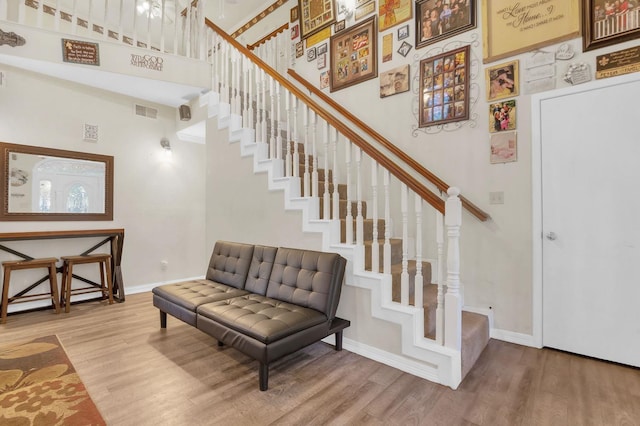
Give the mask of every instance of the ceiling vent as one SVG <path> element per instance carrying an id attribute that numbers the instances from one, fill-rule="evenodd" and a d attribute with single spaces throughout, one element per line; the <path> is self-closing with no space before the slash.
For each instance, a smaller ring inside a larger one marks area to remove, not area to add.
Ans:
<path id="1" fill-rule="evenodd" d="M 144 117 L 152 119 L 157 119 L 158 111 L 157 109 L 137 104 L 135 104 L 135 115 Z"/>

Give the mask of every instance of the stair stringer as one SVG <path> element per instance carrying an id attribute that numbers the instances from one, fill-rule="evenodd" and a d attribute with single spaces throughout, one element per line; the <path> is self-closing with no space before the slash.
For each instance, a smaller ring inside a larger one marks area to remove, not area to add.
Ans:
<path id="1" fill-rule="evenodd" d="M 303 232 L 313 232 L 322 234 L 322 250 L 336 252 L 348 259 L 344 284 L 369 290 L 372 316 L 376 318 L 399 325 L 401 330 L 401 355 L 381 350 L 345 337 L 343 343 L 344 348 L 350 351 L 425 379 L 457 389 L 461 381 L 461 353 L 437 344 L 434 340 L 424 338 L 424 311 L 422 307 L 405 306 L 392 301 L 391 276 L 364 270 L 364 248 L 353 245 L 340 243 L 340 220 L 319 220 L 319 198 L 300 197 L 300 177 L 284 177 L 284 160 L 268 159 L 268 144 L 255 141 L 255 130 L 237 127 L 238 120 L 232 118 L 233 114 L 227 113 L 229 104 L 220 101 L 218 108 L 210 108 L 209 112 L 218 110 L 218 129 L 229 128 L 229 143 L 240 142 L 241 157 L 253 156 L 253 173 L 267 173 L 268 191 L 284 191 L 284 210 L 299 210 L 302 214 Z M 323 340 L 330 342 L 335 338 L 331 336 Z"/>

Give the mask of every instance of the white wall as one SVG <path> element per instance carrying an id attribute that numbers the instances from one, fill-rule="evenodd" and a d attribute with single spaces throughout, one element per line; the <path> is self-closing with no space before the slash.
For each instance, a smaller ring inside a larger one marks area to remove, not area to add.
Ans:
<path id="1" fill-rule="evenodd" d="M 123 275 L 126 290 L 130 291 L 159 282 L 204 275 L 209 254 L 204 235 L 205 220 L 204 179 L 205 172 L 204 145 L 180 142 L 175 135 L 176 111 L 172 108 L 151 104 L 131 98 L 1 65 L 6 78 L 6 86 L 0 89 L 0 141 L 114 156 L 114 220 L 107 222 L 0 222 L 0 232 L 124 228 Z M 48 241 L 14 243 L 29 254 L 52 256 L 73 255 L 90 246 L 86 241 Z M 158 119 L 154 120 L 134 115 L 134 102 L 159 109 Z M 99 125 L 99 141 L 95 143 L 82 141 L 84 123 Z M 168 137 L 174 152 L 171 161 L 165 161 L 160 143 L 161 137 Z M 15 257 L 0 251 L 0 259 L 4 260 Z M 165 271 L 161 267 L 161 260 L 169 262 Z"/>

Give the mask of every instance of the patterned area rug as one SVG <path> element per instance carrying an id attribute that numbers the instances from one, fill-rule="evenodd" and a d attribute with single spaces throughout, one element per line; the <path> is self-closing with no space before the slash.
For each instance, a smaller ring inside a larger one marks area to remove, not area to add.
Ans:
<path id="1" fill-rule="evenodd" d="M 104 421 L 66 354 L 56 335 L 38 338 L 28 342 L 0 345 L 0 425 L 6 426 L 21 425 L 106 425 Z"/>

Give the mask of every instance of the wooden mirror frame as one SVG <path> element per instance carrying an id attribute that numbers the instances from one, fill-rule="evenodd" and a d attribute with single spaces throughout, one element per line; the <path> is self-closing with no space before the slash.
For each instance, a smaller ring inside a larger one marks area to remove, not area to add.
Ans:
<path id="1" fill-rule="evenodd" d="M 78 152 L 41 147 L 0 142 L 0 217 L 0 221 L 113 221 L 113 192 L 114 162 L 112 156 Z M 25 212 L 13 213 L 8 211 L 9 207 L 10 172 L 9 167 L 9 156 L 13 153 L 17 153 L 39 155 L 82 160 L 100 162 L 105 164 L 105 213 L 53 213 Z"/>

